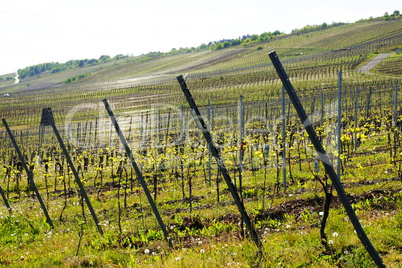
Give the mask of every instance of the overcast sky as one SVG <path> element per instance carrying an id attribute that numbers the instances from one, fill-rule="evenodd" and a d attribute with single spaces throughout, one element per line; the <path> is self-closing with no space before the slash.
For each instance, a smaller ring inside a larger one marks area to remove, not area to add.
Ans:
<path id="1" fill-rule="evenodd" d="M 73 59 L 98 58 L 102 55 L 114 56 L 118 54 L 138 55 L 152 51 L 168 52 L 173 48 L 198 46 L 205 43 L 226 38 L 235 38 L 247 34 L 258 34 L 278 30 L 288 33 L 293 29 L 311 25 L 336 22 L 354 22 L 362 18 L 376 17 L 398 10 L 402 11 L 401 0 L 385 0 L 381 1 L 365 0 L 338 0 L 334 1 L 308 0 L 299 1 L 295 0 L 280 1 L 262 0 L 194 0 L 70 0 L 66 1 L 52 0 L 0 0 L 0 74 L 15 72 L 17 69 L 45 62 L 63 62 Z"/>

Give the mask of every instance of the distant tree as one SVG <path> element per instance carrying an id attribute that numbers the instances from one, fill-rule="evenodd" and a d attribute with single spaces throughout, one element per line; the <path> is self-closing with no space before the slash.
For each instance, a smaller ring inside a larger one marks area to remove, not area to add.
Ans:
<path id="1" fill-rule="evenodd" d="M 231 46 L 231 43 L 227 41 L 226 40 L 223 44 L 223 48 L 227 48 Z"/>
<path id="2" fill-rule="evenodd" d="M 99 63 L 97 59 L 91 59 L 87 61 L 87 64 L 91 66 L 93 65 L 97 65 Z"/>
<path id="3" fill-rule="evenodd" d="M 208 47 L 209 45 L 209 49 L 213 50 L 216 49 L 217 45 L 215 42 L 209 42 Z"/>
<path id="4" fill-rule="evenodd" d="M 65 70 L 68 68 L 65 66 L 56 66 L 58 67 L 54 67 L 51 72 L 52 73 L 57 73 Z"/>
<path id="5" fill-rule="evenodd" d="M 64 64 L 68 67 L 71 68 L 75 68 L 79 66 L 80 60 L 71 60 L 69 61 L 68 61 Z"/>
<path id="6" fill-rule="evenodd" d="M 259 38 L 260 41 L 264 41 L 268 40 L 272 38 L 272 33 L 270 32 L 265 32 L 261 34 Z"/>
<path id="7" fill-rule="evenodd" d="M 231 46 L 236 46 L 241 44 L 242 42 L 242 40 L 240 39 L 235 39 L 231 42 Z"/>
<path id="8" fill-rule="evenodd" d="M 128 57 L 122 54 L 119 54 L 115 56 L 114 59 L 117 60 L 125 58 L 126 58 Z"/>
<path id="9" fill-rule="evenodd" d="M 394 16 L 399 16 L 400 14 L 399 10 L 395 10 L 393 13 Z"/>
<path id="10" fill-rule="evenodd" d="M 18 69 L 17 72 L 19 76 L 20 79 L 22 79 L 26 77 L 27 75 L 26 68 L 24 69 Z"/>
<path id="11" fill-rule="evenodd" d="M 388 17 L 389 15 L 389 13 L 387 12 L 385 12 L 384 17 Z"/>
<path id="12" fill-rule="evenodd" d="M 34 67 L 34 71 L 36 75 L 40 74 L 40 70 L 38 65 L 37 65 L 35 66 Z"/>
<path id="13" fill-rule="evenodd" d="M 107 55 L 102 55 L 99 59 L 101 62 L 105 62 L 111 59 L 111 57 Z"/>
<path id="14" fill-rule="evenodd" d="M 257 41 L 259 39 L 259 35 L 255 34 L 251 36 L 251 40 L 253 41 Z"/>
<path id="15" fill-rule="evenodd" d="M 203 43 L 204 44 L 201 44 L 198 48 L 198 49 L 203 50 L 208 49 L 208 45 L 207 45 Z"/>
<path id="16" fill-rule="evenodd" d="M 211 45 L 212 49 L 218 50 L 223 48 L 223 44 L 219 42 L 217 43 L 213 43 L 215 44 Z"/>
<path id="17" fill-rule="evenodd" d="M 51 73 L 56 73 L 61 71 L 61 68 L 60 67 L 56 67 L 52 69 Z"/>

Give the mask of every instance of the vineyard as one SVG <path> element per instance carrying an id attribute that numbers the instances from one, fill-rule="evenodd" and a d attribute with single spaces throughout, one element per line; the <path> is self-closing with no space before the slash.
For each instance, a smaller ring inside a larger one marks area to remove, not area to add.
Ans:
<path id="1" fill-rule="evenodd" d="M 4 127 L 0 131 L 0 160 L 3 168 L 0 172 L 1 201 L 0 212 L 0 265 L 15 267 L 247 267 L 376 267 L 375 263 L 359 239 L 341 200 L 289 98 L 268 55 L 273 49 L 278 54 L 315 131 L 334 168 L 360 223 L 385 265 L 396 268 L 402 265 L 401 241 L 402 215 L 402 119 L 401 92 L 402 55 L 395 52 L 402 47 L 402 20 L 398 17 L 392 20 L 368 20 L 300 34 L 281 35 L 261 43 L 218 50 L 196 51 L 141 61 L 129 57 L 102 64 L 24 78 L 17 84 L 9 84 L 11 74 L 0 81 L 0 111 Z M 177 80 L 182 74 L 201 113 L 196 117 Z M 393 53 L 367 73 L 362 73 L 357 70 L 380 53 Z M 209 132 L 221 161 L 217 160 L 204 135 Z M 205 129 L 201 130 L 196 118 L 203 118 Z"/>

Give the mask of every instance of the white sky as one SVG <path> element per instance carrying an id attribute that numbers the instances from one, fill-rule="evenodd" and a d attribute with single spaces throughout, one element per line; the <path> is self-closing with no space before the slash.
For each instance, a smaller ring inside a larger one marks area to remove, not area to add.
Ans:
<path id="1" fill-rule="evenodd" d="M 385 0 L 381 1 L 365 0 L 334 0 L 330 1 L 316 0 L 305 0 L 301 1 L 291 0 L 274 1 L 270 0 L 186 0 L 49 0 L 0 0 L 0 74 L 15 72 L 17 69 L 41 63 L 54 61 L 63 62 L 73 59 L 98 58 L 102 55 L 114 56 L 120 54 L 138 55 L 152 51 L 168 52 L 173 48 L 198 46 L 202 44 L 226 38 L 236 38 L 245 34 L 258 34 L 278 30 L 288 33 L 293 29 L 316 24 L 339 22 L 354 22 L 362 18 L 376 17 L 402 9 L 401 0 Z"/>

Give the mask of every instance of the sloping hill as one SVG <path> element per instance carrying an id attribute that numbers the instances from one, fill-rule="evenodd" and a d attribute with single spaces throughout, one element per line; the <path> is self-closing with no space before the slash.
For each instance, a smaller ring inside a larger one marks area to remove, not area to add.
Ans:
<path id="1" fill-rule="evenodd" d="M 25 76 L 17 85 L 12 78 L 0 83 L 0 95 L 10 94 L 0 99 L 0 111 L 9 116 L 5 111 L 11 107 L 16 107 L 18 111 L 15 115 L 19 120 L 29 116 L 30 110 L 40 114 L 40 109 L 45 106 L 57 107 L 61 113 L 68 113 L 69 109 L 83 102 L 99 103 L 105 96 L 122 101 L 122 109 L 133 105 L 124 103 L 125 99 L 135 97 L 157 96 L 163 94 L 171 97 L 168 102 L 173 103 L 182 102 L 178 98 L 176 75 L 188 74 L 187 78 L 191 80 L 191 86 L 200 103 L 205 104 L 209 98 L 224 103 L 232 103 L 237 101 L 239 95 L 248 94 L 250 100 L 258 100 L 269 91 L 279 87 L 280 83 L 267 55 L 269 51 L 276 50 L 290 77 L 297 87 L 308 89 L 335 86 L 338 71 L 342 71 L 344 78 L 349 78 L 357 83 L 364 83 L 371 80 L 397 78 L 401 73 L 400 57 L 390 57 L 391 63 L 386 65 L 379 65 L 375 72 L 389 75 L 380 78 L 372 73 L 366 75 L 356 70 L 380 53 L 391 53 L 402 46 L 402 16 L 387 20 L 383 18 L 366 20 L 348 24 L 336 24 L 328 26 L 307 27 L 288 35 L 278 35 L 266 41 L 252 41 L 216 50 L 204 49 L 184 49 L 177 54 L 152 53 L 135 57 L 119 57 L 103 60 L 86 60 L 87 64 L 79 64 L 83 67 L 71 67 L 55 72 L 48 70 L 35 75 Z M 70 61 L 76 64 L 80 61 Z"/>
<path id="2" fill-rule="evenodd" d="M 400 17 L 393 20 L 362 21 L 350 24 L 345 24 L 337 26 L 300 34 L 293 34 L 277 37 L 268 41 L 247 46 L 237 46 L 213 51 L 205 50 L 170 56 L 160 56 L 152 59 L 142 60 L 138 57 L 122 59 L 93 66 L 68 70 L 54 74 L 50 72 L 22 79 L 20 85 L 11 87 L 3 90 L 14 91 L 26 91 L 32 89 L 63 88 L 66 80 L 71 77 L 90 72 L 90 77 L 82 81 L 77 82 L 75 87 L 83 87 L 93 90 L 110 86 L 127 87 L 133 84 L 152 83 L 169 80 L 174 80 L 175 75 L 184 72 L 188 72 L 197 77 L 220 75 L 236 75 L 249 72 L 263 72 L 270 63 L 266 55 L 269 50 L 275 49 L 284 61 L 291 61 L 305 67 L 316 65 L 320 62 L 327 64 L 338 64 L 337 59 L 343 58 L 342 62 L 347 61 L 353 61 L 353 64 L 346 68 L 351 71 L 358 65 L 367 60 L 366 55 L 376 52 L 391 52 L 402 43 L 402 21 Z M 352 59 L 359 55 L 360 59 Z"/>
<path id="3" fill-rule="evenodd" d="M 371 70 L 377 65 L 387 58 L 387 57 L 391 55 L 393 53 L 382 53 L 384 54 L 380 54 L 376 57 L 370 61 L 369 62 L 358 69 L 359 71 L 367 74 L 370 73 L 370 69 Z"/>

